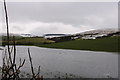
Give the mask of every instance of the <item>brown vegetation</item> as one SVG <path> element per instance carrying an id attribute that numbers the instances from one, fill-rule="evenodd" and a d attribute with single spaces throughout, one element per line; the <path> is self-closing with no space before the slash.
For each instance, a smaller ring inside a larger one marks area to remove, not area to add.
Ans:
<path id="1" fill-rule="evenodd" d="M 5 53 L 3 59 L 2 74 L 2 80 L 11 80 L 9 79 L 15 80 L 19 80 L 20 78 L 19 73 L 20 75 L 20 69 L 24 66 L 25 62 L 25 60 L 24 58 L 22 62 L 22 60 L 20 57 L 19 64 L 18 66 L 16 63 L 16 53 L 17 55 L 15 42 L 15 38 L 13 35 L 13 45 L 11 49 L 10 50 L 9 41 L 9 25 L 8 20 L 7 9 L 5 0 L 4 0 L 4 4 L 5 14 L 6 21 L 7 31 L 7 49 L 5 49 Z M 33 68 L 32 59 L 30 54 L 30 50 L 28 48 L 28 52 L 31 66 L 32 75 L 32 79 L 34 80 L 38 79 L 36 80 L 40 80 L 43 78 L 40 78 L 40 67 L 39 65 L 38 72 L 39 73 L 35 74 Z"/>

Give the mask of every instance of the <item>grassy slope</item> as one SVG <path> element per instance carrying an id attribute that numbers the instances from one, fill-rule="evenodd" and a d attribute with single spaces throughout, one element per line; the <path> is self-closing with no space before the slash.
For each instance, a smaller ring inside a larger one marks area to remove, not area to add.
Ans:
<path id="1" fill-rule="evenodd" d="M 46 43 L 44 42 L 48 43 L 52 43 L 53 41 L 52 40 L 48 40 L 43 38 L 26 38 L 24 39 L 18 40 L 15 42 L 24 43 L 31 43 L 35 44 L 40 43 Z"/>
<path id="2" fill-rule="evenodd" d="M 19 45 L 34 45 L 44 43 L 53 43 L 55 41 L 45 39 L 43 38 L 34 38 L 30 37 L 32 38 L 25 38 L 16 40 L 16 44 Z M 14 41 L 10 41 L 10 44 L 14 43 L 12 42 Z M 5 42 L 7 41 L 2 41 Z"/>
<path id="3" fill-rule="evenodd" d="M 102 51 L 113 52 L 117 52 L 118 50 L 118 37 L 111 37 L 107 38 L 103 38 L 92 40 L 84 40 L 80 39 L 78 40 L 68 41 L 56 43 L 54 43 L 54 41 L 49 40 L 42 38 L 27 38 L 17 39 L 16 42 L 17 45 L 33 45 L 41 47 L 55 48 L 66 49 L 82 50 L 86 50 L 97 51 Z M 42 43 L 53 43 L 51 44 L 40 44 Z M 12 41 L 9 42 L 12 43 Z M 4 44 L 4 41 L 3 42 Z"/>
<path id="4" fill-rule="evenodd" d="M 42 47 L 55 48 L 68 49 L 83 50 L 99 51 L 116 52 L 118 51 L 118 37 L 110 37 L 108 38 L 103 38 L 92 40 L 82 40 L 82 39 L 70 41 L 63 42 L 50 44 L 46 44 L 42 45 L 43 44 L 40 45 L 36 45 Z"/>

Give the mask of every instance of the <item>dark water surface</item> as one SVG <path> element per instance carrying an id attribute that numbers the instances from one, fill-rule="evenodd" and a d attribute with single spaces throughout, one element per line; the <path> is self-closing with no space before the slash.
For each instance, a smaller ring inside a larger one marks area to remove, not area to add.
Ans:
<path id="1" fill-rule="evenodd" d="M 57 49 L 44 48 L 32 46 L 17 46 L 17 64 L 19 64 L 19 58 L 26 59 L 26 62 L 23 68 L 21 69 L 22 73 L 23 74 L 27 73 L 25 77 L 30 76 L 31 71 L 30 70 L 29 58 L 28 56 L 27 49 L 30 48 L 30 50 L 34 66 L 34 69 L 36 72 L 39 65 L 41 66 L 41 75 L 42 75 L 47 78 L 54 77 L 77 77 L 94 78 L 104 78 L 108 77 L 117 78 L 118 76 L 118 54 L 114 53 L 106 52 L 99 52 L 91 51 L 75 50 Z"/>

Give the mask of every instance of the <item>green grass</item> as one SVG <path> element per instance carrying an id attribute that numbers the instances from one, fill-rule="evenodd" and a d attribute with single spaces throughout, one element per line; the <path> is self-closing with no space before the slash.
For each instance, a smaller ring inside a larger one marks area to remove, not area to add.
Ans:
<path id="1" fill-rule="evenodd" d="M 44 39 L 46 38 L 39 38 L 29 37 L 25 37 L 27 38 L 18 39 L 14 42 L 16 42 L 16 45 L 33 45 L 42 44 L 46 44 L 53 43 L 55 41 Z M 6 45 L 7 41 L 3 41 L 2 41 L 4 45 L 5 43 Z M 11 39 L 10 44 L 13 44 L 13 41 Z"/>
<path id="2" fill-rule="evenodd" d="M 83 40 L 81 39 L 69 41 L 56 43 L 50 44 L 43 44 L 45 45 L 41 44 L 35 46 L 43 47 L 52 48 L 67 49 L 80 50 L 85 50 L 98 51 L 113 52 L 118 52 L 118 38 L 120 37 L 108 37 L 106 38 L 101 38 L 93 40 Z"/>
<path id="3" fill-rule="evenodd" d="M 20 38 L 16 40 L 16 44 L 19 45 L 26 45 L 44 47 L 50 48 L 65 49 L 79 50 L 83 50 L 98 51 L 113 52 L 119 52 L 118 49 L 118 38 L 120 38 L 120 37 L 116 36 L 118 37 L 111 37 L 101 38 L 93 40 L 84 40 L 80 39 L 69 41 L 54 43 L 54 41 L 45 39 L 43 38 L 38 37 L 40 38 L 32 38 L 34 37 L 28 38 L 29 37 L 24 38 Z M 6 41 L 2 41 L 4 45 L 6 42 Z M 11 40 L 10 43 L 11 44 L 14 42 Z"/>
<path id="4" fill-rule="evenodd" d="M 15 42 L 20 43 L 31 43 L 35 44 L 44 43 L 53 43 L 55 41 L 44 39 L 46 38 L 26 38 L 24 39 L 18 40 Z"/>

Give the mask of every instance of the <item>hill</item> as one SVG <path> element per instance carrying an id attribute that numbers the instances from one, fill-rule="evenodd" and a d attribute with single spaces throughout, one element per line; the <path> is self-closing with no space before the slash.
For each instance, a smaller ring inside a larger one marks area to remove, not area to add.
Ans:
<path id="1" fill-rule="evenodd" d="M 77 39 L 75 40 L 62 42 L 50 44 L 41 45 L 43 44 L 39 45 L 35 45 L 37 46 L 42 47 L 52 48 L 65 49 L 82 50 L 86 50 L 95 51 L 99 51 L 114 52 L 118 52 L 118 40 L 120 37 L 116 36 L 113 37 L 99 38 L 98 39 L 90 40 Z"/>
<path id="2" fill-rule="evenodd" d="M 118 52 L 118 38 L 120 38 L 120 31 L 113 29 L 108 29 L 104 30 L 94 30 L 81 33 L 69 35 L 61 36 L 59 38 L 57 34 L 57 37 L 50 38 L 40 37 L 29 37 L 17 36 L 15 37 L 16 41 L 16 45 L 33 45 L 41 47 L 54 48 L 65 49 L 82 50 L 100 51 L 114 52 Z M 2 44 L 5 45 L 6 45 L 7 41 L 7 37 L 6 36 L 2 36 Z M 14 37 L 10 36 L 10 43 L 12 46 L 13 42 L 13 38 Z M 56 35 L 55 33 L 54 35 Z M 51 34 L 50 35 L 51 37 Z M 53 34 L 52 35 L 53 37 Z"/>
<path id="3" fill-rule="evenodd" d="M 93 30 L 80 33 L 73 34 L 65 35 L 66 36 L 52 37 L 50 39 L 50 37 L 46 39 L 52 40 L 56 42 L 61 42 L 73 40 L 78 39 L 94 39 L 106 37 L 116 36 L 120 36 L 120 31 L 117 29 L 100 29 L 96 30 Z"/>

